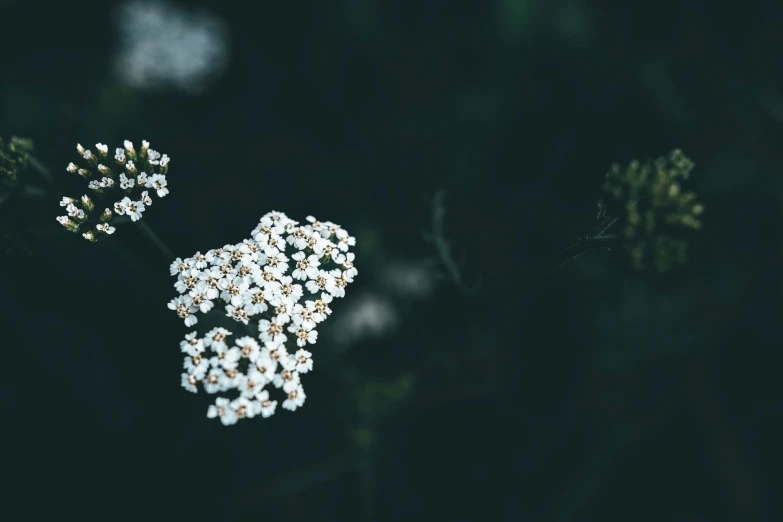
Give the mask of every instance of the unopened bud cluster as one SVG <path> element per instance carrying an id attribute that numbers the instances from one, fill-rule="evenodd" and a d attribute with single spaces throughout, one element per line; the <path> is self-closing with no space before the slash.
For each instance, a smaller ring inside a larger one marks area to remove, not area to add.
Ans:
<path id="1" fill-rule="evenodd" d="M 0 178 L 4 178 L 13 181 L 17 179 L 18 172 L 26 166 L 30 155 L 33 149 L 33 144 L 31 140 L 16 137 L 12 137 L 7 142 L 0 137 Z"/>
<path id="2" fill-rule="evenodd" d="M 152 192 L 161 198 L 168 194 L 166 174 L 168 170 L 169 157 L 149 148 L 148 141 L 142 141 L 141 149 L 137 151 L 131 141 L 125 140 L 124 147 L 116 148 L 112 157 L 107 145 L 99 143 L 95 145 L 95 151 L 89 150 L 77 144 L 77 151 L 80 157 L 78 163 L 69 163 L 66 169 L 69 173 L 77 174 L 87 180 L 92 197 L 84 195 L 79 200 L 65 197 L 59 204 L 66 208 L 67 215 L 58 217 L 57 221 L 71 232 L 83 231 L 82 236 L 89 241 L 96 241 L 100 236 L 114 234 L 115 228 L 109 224 L 114 215 L 126 215 L 134 222 L 142 218 L 142 214 L 152 203 Z"/>
<path id="3" fill-rule="evenodd" d="M 209 394 L 237 389 L 239 397 L 233 400 L 221 397 L 208 410 L 208 418 L 219 417 L 224 425 L 234 424 L 238 419 L 273 415 L 277 405 L 265 388 L 269 383 L 285 392 L 283 408 L 293 411 L 304 404 L 305 396 L 300 376 L 313 368 L 312 354 L 305 348 L 316 343 L 318 336 L 316 327 L 332 313 L 329 306 L 333 299 L 344 297 L 347 285 L 358 275 L 349 248 L 355 245 L 355 239 L 339 226 L 329 222 L 319 222 L 311 216 L 303 226 L 277 211 L 264 215 L 248 240 L 173 261 L 170 274 L 177 277 L 175 287 L 181 295 L 167 305 L 190 327 L 198 322 L 197 313 L 210 313 L 218 302 L 226 316 L 245 325 L 252 323 L 259 335 L 238 337 L 230 343 L 231 331 L 216 327 L 200 338 L 192 331 L 180 345 L 186 356 L 180 385 L 195 394 L 200 386 Z"/>
<path id="4" fill-rule="evenodd" d="M 694 165 L 680 150 L 674 150 L 666 157 L 661 157 L 652 162 L 642 163 L 634 161 L 624 168 L 616 164 L 612 166 L 607 174 L 602 190 L 606 198 L 604 202 L 611 213 L 619 218 L 622 225 L 624 238 L 635 267 L 642 268 L 651 265 L 662 273 L 687 260 L 687 240 L 683 235 L 684 231 L 700 229 L 701 225 L 699 217 L 704 211 L 703 205 L 698 202 L 696 194 L 684 190 L 682 185 L 689 177 Z"/>

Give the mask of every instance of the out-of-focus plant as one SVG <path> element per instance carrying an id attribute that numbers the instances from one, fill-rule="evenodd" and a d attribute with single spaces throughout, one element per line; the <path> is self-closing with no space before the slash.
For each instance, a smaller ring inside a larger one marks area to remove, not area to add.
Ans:
<path id="1" fill-rule="evenodd" d="M 686 262 L 688 242 L 687 232 L 700 229 L 702 224 L 699 218 L 704 210 L 695 193 L 683 189 L 683 183 L 687 181 L 694 166 L 693 162 L 679 150 L 674 150 L 666 157 L 659 157 L 655 161 L 643 163 L 632 161 L 624 168 L 617 164 L 611 166 L 602 189 L 605 197 L 599 204 L 599 218 L 616 219 L 622 231 L 622 239 L 631 256 L 632 263 L 638 270 L 652 266 L 659 272 L 667 272 Z"/>
<path id="2" fill-rule="evenodd" d="M 7 180 L 16 181 L 18 172 L 26 167 L 31 154 L 33 150 L 33 144 L 32 140 L 18 137 L 11 137 L 7 142 L 0 136 L 0 177 Z"/>

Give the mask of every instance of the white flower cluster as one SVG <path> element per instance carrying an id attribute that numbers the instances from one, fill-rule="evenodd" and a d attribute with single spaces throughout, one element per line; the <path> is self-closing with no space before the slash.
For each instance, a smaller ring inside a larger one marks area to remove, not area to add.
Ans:
<path id="1" fill-rule="evenodd" d="M 69 172 L 78 174 L 86 179 L 96 177 L 88 182 L 88 186 L 94 193 L 94 197 L 101 199 L 111 194 L 122 197 L 98 215 L 93 215 L 94 205 L 89 196 L 85 195 L 81 198 L 81 208 L 76 206 L 77 200 L 66 197 L 60 202 L 61 206 L 66 207 L 67 215 L 56 218 L 68 231 L 77 232 L 85 225 L 88 229 L 82 236 L 91 241 L 96 241 L 99 235 L 111 235 L 116 229 L 108 224 L 115 214 L 128 216 L 133 221 L 140 219 L 144 210 L 152 204 L 151 191 L 162 197 L 168 194 L 166 175 L 168 169 L 169 157 L 149 148 L 149 143 L 143 140 L 141 150 L 136 151 L 131 141 L 125 140 L 123 148 L 117 148 L 113 157 L 109 156 L 108 146 L 100 143 L 96 144 L 96 154 L 77 144 L 77 151 L 87 165 L 80 166 L 70 162 L 66 169 Z M 113 163 L 118 175 L 109 167 L 107 163 Z M 134 196 L 134 190 L 139 193 Z"/>
<path id="2" fill-rule="evenodd" d="M 224 425 L 234 424 L 238 419 L 273 415 L 277 405 L 264 387 L 271 383 L 287 395 L 282 408 L 293 411 L 304 404 L 305 396 L 299 376 L 313 369 L 312 354 L 305 347 L 316 343 L 318 336 L 316 327 L 332 313 L 329 305 L 334 298 L 344 297 L 346 286 L 353 281 L 357 273 L 349 247 L 355 246 L 355 239 L 339 226 L 329 222 L 320 222 L 310 216 L 307 224 L 301 225 L 279 212 L 270 212 L 261 218 L 250 239 L 174 261 L 170 268 L 171 276 L 177 276 L 175 287 L 181 295 L 168 304 L 189 327 L 199 322 L 196 314 L 210 312 L 219 300 L 225 307 L 225 315 L 245 325 L 257 320 L 259 341 L 249 336 L 238 338 L 230 348 L 227 340 L 231 333 L 224 328 L 213 328 L 201 339 L 192 331 L 180 345 L 186 355 L 180 384 L 189 391 L 197 392 L 199 382 L 208 394 L 237 389 L 240 395 L 235 401 L 219 397 L 208 411 L 208 418 L 219 417 Z M 298 349 L 289 348 L 295 342 Z"/>

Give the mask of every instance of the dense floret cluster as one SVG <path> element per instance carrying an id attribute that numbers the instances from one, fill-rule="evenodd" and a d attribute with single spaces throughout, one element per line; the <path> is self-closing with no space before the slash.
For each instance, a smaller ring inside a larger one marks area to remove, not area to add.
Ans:
<path id="1" fill-rule="evenodd" d="M 286 393 L 283 408 L 293 411 L 304 404 L 305 396 L 300 377 L 313 369 L 312 353 L 306 349 L 317 342 L 317 328 L 332 312 L 330 305 L 334 298 L 344 297 L 346 288 L 358 274 L 351 249 L 356 240 L 336 224 L 318 221 L 310 215 L 303 226 L 279 212 L 271 212 L 262 217 L 249 239 L 182 259 L 178 258 L 171 264 L 170 273 L 178 278 L 174 286 L 180 294 L 167 305 L 190 327 L 198 322 L 197 314 L 214 313 L 217 303 L 229 318 L 244 325 L 257 325 L 258 336 L 241 336 L 230 343 L 231 332 L 221 327 L 211 329 L 202 338 L 195 332 L 189 333 L 180 345 L 185 357 L 181 383 L 186 390 L 196 393 L 200 385 L 207 393 L 225 392 L 235 388 L 240 394 L 236 399 L 218 398 L 208 411 L 208 417 L 219 417 L 225 426 L 258 415 L 268 417 L 275 412 L 277 401 L 271 399 L 266 386 L 270 384 Z"/>

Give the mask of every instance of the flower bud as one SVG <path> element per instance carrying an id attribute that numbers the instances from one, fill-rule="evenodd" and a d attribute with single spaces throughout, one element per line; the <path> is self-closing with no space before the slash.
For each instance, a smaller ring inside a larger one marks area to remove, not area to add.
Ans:
<path id="1" fill-rule="evenodd" d="M 103 164 L 98 164 L 97 168 L 100 174 L 106 177 L 113 177 L 113 173 L 111 169 Z"/>
<path id="2" fill-rule="evenodd" d="M 82 207 L 85 211 L 89 213 L 90 212 L 94 209 L 94 205 L 91 199 L 87 195 L 83 195 L 81 199 L 82 205 Z"/>
<path id="3" fill-rule="evenodd" d="M 59 223 L 65 227 L 67 231 L 73 232 L 77 232 L 79 228 L 79 225 L 71 220 L 68 216 L 60 216 L 56 218 Z"/>

